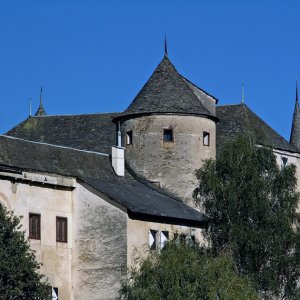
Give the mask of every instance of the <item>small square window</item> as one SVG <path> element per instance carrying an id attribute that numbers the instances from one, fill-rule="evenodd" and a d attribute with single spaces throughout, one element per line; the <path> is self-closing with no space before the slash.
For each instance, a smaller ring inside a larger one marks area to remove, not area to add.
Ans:
<path id="1" fill-rule="evenodd" d="M 30 213 L 29 216 L 29 238 L 31 239 L 35 239 L 40 240 L 40 234 L 41 218 L 40 214 L 36 214 Z"/>
<path id="2" fill-rule="evenodd" d="M 58 242 L 67 243 L 67 218 L 63 217 L 56 217 L 56 241 Z"/>
<path id="3" fill-rule="evenodd" d="M 210 144 L 210 133 L 208 132 L 203 132 L 203 145 L 205 146 L 209 146 Z"/>
<path id="4" fill-rule="evenodd" d="M 131 145 L 133 142 L 133 132 L 132 131 L 128 131 L 126 134 L 126 143 L 127 145 Z"/>
<path id="5" fill-rule="evenodd" d="M 166 142 L 173 142 L 173 130 L 171 129 L 164 129 L 163 136 L 163 141 Z"/>

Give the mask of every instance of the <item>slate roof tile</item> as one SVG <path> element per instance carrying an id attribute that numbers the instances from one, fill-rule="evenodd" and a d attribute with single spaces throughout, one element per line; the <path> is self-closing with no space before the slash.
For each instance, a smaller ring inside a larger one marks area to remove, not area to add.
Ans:
<path id="1" fill-rule="evenodd" d="M 132 177 L 130 173 L 126 172 L 125 177 L 119 177 L 114 173 L 109 156 L 56 146 L 37 143 L 10 137 L 0 136 L 0 169 L 9 167 L 24 170 L 58 174 L 66 176 L 76 177 L 107 196 L 127 209 L 132 216 L 146 216 L 162 221 L 166 219 L 172 223 L 176 223 L 184 225 L 198 225 L 207 223 L 207 218 L 202 214 L 177 199 L 156 190 Z"/>
<path id="2" fill-rule="evenodd" d="M 129 106 L 122 115 L 126 115 L 146 113 L 173 113 L 194 114 L 211 116 L 215 116 L 206 105 L 206 103 L 216 99 L 194 85 L 193 86 L 199 90 L 200 96 L 199 99 L 185 78 L 180 75 L 167 57 L 165 56 L 141 90 Z"/>
<path id="3" fill-rule="evenodd" d="M 216 112 L 217 110 L 217 117 L 221 120 L 217 125 L 217 134 L 216 138 L 217 142 L 217 153 L 221 149 L 224 144 L 231 141 L 235 138 L 240 135 L 246 134 L 252 136 L 256 141 L 259 144 L 267 146 L 274 148 L 291 152 L 298 152 L 296 148 L 288 142 L 254 113 L 253 111 L 249 109 L 247 105 L 243 104 L 236 105 L 232 105 L 218 106 Z"/>

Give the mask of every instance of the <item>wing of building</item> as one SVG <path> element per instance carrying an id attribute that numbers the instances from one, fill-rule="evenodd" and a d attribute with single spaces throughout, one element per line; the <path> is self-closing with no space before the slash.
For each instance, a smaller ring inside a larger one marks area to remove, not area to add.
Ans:
<path id="1" fill-rule="evenodd" d="M 144 253 L 149 249 L 162 249 L 167 240 L 174 237 L 188 241 L 201 240 L 201 230 L 206 227 L 209 221 L 204 215 L 193 207 L 192 193 L 196 185 L 195 170 L 201 167 L 204 159 L 214 158 L 225 143 L 242 134 L 252 135 L 258 144 L 273 148 L 279 163 L 294 162 L 298 167 L 299 161 L 297 115 L 299 108 L 296 102 L 291 143 L 289 143 L 251 111 L 245 104 L 217 106 L 218 100 L 179 74 L 166 54 L 147 82 L 126 110 L 119 113 L 71 115 L 47 115 L 41 99 L 37 113 L 22 122 L 4 135 L 0 136 L 0 203 L 23 217 L 22 221 L 31 245 L 42 265 L 42 271 L 47 277 L 60 299 L 114 299 L 136 251 Z"/>

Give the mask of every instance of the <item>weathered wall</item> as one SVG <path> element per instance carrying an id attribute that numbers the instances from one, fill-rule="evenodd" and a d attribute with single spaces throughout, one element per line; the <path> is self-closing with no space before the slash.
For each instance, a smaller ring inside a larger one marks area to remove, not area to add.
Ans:
<path id="1" fill-rule="evenodd" d="M 277 162 L 279 166 L 283 166 L 283 159 L 286 158 L 287 160 L 287 164 L 294 164 L 296 167 L 297 187 L 298 192 L 300 192 L 300 154 L 296 153 L 293 153 L 281 150 L 275 149 L 273 149 L 273 153 L 275 154 L 277 161 Z"/>
<path id="2" fill-rule="evenodd" d="M 73 241 L 74 246 L 73 251 L 73 261 L 72 265 L 73 275 L 74 300 L 115 299 L 120 286 L 121 280 L 125 278 L 127 265 L 127 214 L 109 203 L 105 201 L 95 194 L 85 186 L 78 184 L 73 196 L 74 205 L 73 208 L 73 226 L 74 230 Z"/>
<path id="3" fill-rule="evenodd" d="M 149 243 L 149 230 L 155 230 L 159 232 L 164 231 L 169 231 L 169 240 L 173 239 L 175 233 L 179 234 L 190 235 L 195 235 L 195 240 L 201 244 L 204 244 L 202 229 L 189 227 L 185 226 L 165 224 L 128 219 L 127 220 L 127 233 L 128 239 L 127 243 L 128 254 L 127 258 L 128 266 L 133 265 L 135 257 L 141 257 L 145 256 L 148 252 L 149 248 L 148 241 Z"/>
<path id="4" fill-rule="evenodd" d="M 21 222 L 28 237 L 29 217 L 29 213 L 37 213 L 41 215 L 41 240 L 29 240 L 32 249 L 36 251 L 37 260 L 42 263 L 41 271 L 48 279 L 49 285 L 59 288 L 59 299 L 71 299 L 71 291 L 72 287 L 71 280 L 72 239 L 72 207 L 71 190 L 66 188 L 62 189 L 57 189 L 45 184 L 45 186 L 26 183 L 15 183 L 4 179 L 0 181 L 0 202 L 9 209 L 14 211 L 15 214 L 23 217 Z M 68 217 L 68 243 L 60 243 L 56 242 L 56 216 Z"/>
<path id="5" fill-rule="evenodd" d="M 195 170 L 201 167 L 204 159 L 215 157 L 216 149 L 215 134 L 216 130 L 214 121 L 206 118 L 194 116 L 166 115 L 152 115 L 126 120 L 122 126 L 122 131 L 126 136 L 126 132 L 132 130 L 133 134 L 133 145 L 126 145 L 125 139 L 126 153 L 126 161 L 133 170 L 140 176 L 154 182 L 158 182 L 160 186 L 176 194 L 187 201 L 186 202 L 191 205 L 191 201 L 192 193 L 197 184 L 194 174 Z M 174 138 L 174 142 L 163 142 L 163 129 L 173 129 Z M 210 132 L 210 146 L 204 146 L 203 144 L 203 131 Z"/>

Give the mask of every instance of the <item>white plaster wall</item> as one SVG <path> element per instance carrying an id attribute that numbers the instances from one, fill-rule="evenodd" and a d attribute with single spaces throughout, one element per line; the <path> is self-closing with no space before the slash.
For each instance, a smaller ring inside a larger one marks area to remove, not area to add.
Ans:
<path id="1" fill-rule="evenodd" d="M 0 180 L 0 202 L 5 205 L 8 209 L 13 210 L 15 214 L 22 217 L 22 224 L 28 237 L 29 217 L 29 213 L 37 213 L 41 215 L 41 240 L 29 240 L 32 249 L 36 251 L 37 260 L 42 263 L 42 267 L 40 271 L 47 277 L 48 281 L 51 286 L 58 287 L 59 291 L 59 299 L 71 299 L 71 270 L 72 248 L 72 203 L 71 190 L 66 188 L 62 189 L 57 189 L 53 188 L 48 185 L 37 185 L 25 183 L 13 183 L 8 180 Z M 56 216 L 68 217 L 68 243 L 56 243 Z"/>
<path id="2" fill-rule="evenodd" d="M 207 118 L 195 116 L 169 115 L 152 115 L 126 120 L 122 126 L 122 132 L 133 131 L 133 145 L 126 145 L 126 152 L 125 153 L 126 161 L 136 174 L 150 181 L 159 182 L 160 186 L 179 196 L 186 201 L 189 205 L 193 206 L 192 200 L 192 194 L 197 185 L 197 181 L 194 174 L 196 169 L 199 169 L 203 164 L 203 160 L 210 158 L 215 158 L 216 152 L 216 141 L 215 139 L 216 125 L 214 121 Z M 173 129 L 174 142 L 170 143 L 163 142 L 163 129 Z M 210 146 L 203 146 L 203 131 L 210 132 Z"/>
<path id="3" fill-rule="evenodd" d="M 127 245 L 128 253 L 127 258 L 127 262 L 128 266 L 134 265 L 134 261 L 136 257 L 145 257 L 149 251 L 148 240 L 149 242 L 149 230 L 164 231 L 169 231 L 169 240 L 173 239 L 175 233 L 181 234 L 188 235 L 194 234 L 197 242 L 203 245 L 205 243 L 203 239 L 202 229 L 191 227 L 158 223 L 134 220 L 127 218 L 127 234 L 128 238 Z"/>
<path id="4" fill-rule="evenodd" d="M 83 300 L 110 299 L 115 299 L 120 288 L 121 280 L 125 279 L 126 275 L 127 261 L 127 214 L 118 208 L 101 198 L 102 196 L 87 186 L 78 184 L 73 196 L 73 209 L 74 213 L 73 218 L 73 226 L 74 230 L 73 241 L 73 261 L 72 266 L 74 299 Z"/>

